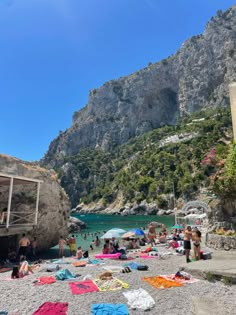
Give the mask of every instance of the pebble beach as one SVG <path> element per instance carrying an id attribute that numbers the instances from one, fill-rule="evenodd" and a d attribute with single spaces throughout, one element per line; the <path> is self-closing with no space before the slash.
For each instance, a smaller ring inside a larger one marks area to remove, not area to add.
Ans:
<path id="1" fill-rule="evenodd" d="M 118 303 L 127 304 L 127 300 L 122 293 L 128 290 L 143 288 L 150 294 L 155 301 L 155 306 L 150 310 L 145 312 L 137 309 L 133 310 L 129 308 L 129 314 L 133 315 L 148 314 L 158 315 L 156 314 L 169 315 L 196 314 L 193 301 L 194 297 L 203 298 L 209 298 L 209 300 L 215 301 L 224 308 L 224 314 L 236 314 L 236 286 L 227 286 L 220 282 L 212 283 L 205 280 L 200 280 L 195 283 L 167 289 L 157 289 L 142 280 L 143 277 L 173 274 L 178 271 L 179 267 L 185 263 L 185 256 L 174 255 L 174 250 L 171 255 L 167 255 L 160 259 L 147 259 L 135 258 L 135 262 L 148 265 L 148 271 L 140 271 L 134 270 L 129 273 L 114 273 L 115 277 L 129 284 L 129 288 L 115 291 L 98 292 L 94 292 L 81 295 L 72 295 L 68 281 L 56 281 L 55 283 L 41 286 L 34 285 L 34 281 L 38 278 L 44 276 L 54 275 L 55 272 L 50 273 L 46 272 L 47 263 L 45 261 L 36 272 L 21 279 L 9 280 L 11 272 L 0 273 L 0 290 L 1 294 L 0 303 L 0 311 L 4 310 L 13 315 L 31 315 L 45 302 L 68 302 L 68 315 L 87 315 L 91 314 L 91 305 L 97 303 Z M 74 267 L 72 264 L 73 258 L 65 258 L 69 263 L 60 267 L 69 269 L 72 273 L 81 275 L 76 280 L 82 280 L 86 275 L 94 279 L 105 270 L 102 267 L 110 265 L 122 266 L 127 261 L 104 259 L 105 265 L 95 265 L 83 267 Z M 214 305 L 212 305 L 212 314 L 214 314 Z M 165 252 L 164 247 L 161 251 Z"/>

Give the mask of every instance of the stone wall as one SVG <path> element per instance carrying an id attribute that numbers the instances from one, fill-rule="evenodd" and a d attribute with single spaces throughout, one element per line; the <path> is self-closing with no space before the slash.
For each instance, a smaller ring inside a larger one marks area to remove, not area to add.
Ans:
<path id="1" fill-rule="evenodd" d="M 206 238 L 206 244 L 208 247 L 213 248 L 217 250 L 232 250 L 232 249 L 236 250 L 236 237 L 231 236 L 227 236 L 219 235 L 211 233 L 207 233 Z"/>

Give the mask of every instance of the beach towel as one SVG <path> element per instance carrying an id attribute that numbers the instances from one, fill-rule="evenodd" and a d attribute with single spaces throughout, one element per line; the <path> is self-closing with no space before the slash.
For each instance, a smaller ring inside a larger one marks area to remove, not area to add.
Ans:
<path id="1" fill-rule="evenodd" d="M 70 282 L 69 284 L 73 295 L 74 294 L 83 294 L 93 292 L 98 292 L 99 290 L 99 289 L 95 283 L 91 280 L 83 280 L 85 281 L 74 282 Z"/>
<path id="2" fill-rule="evenodd" d="M 154 259 L 159 257 L 157 256 L 150 256 L 147 254 L 140 254 L 140 256 L 139 257 L 143 259 Z"/>
<path id="3" fill-rule="evenodd" d="M 47 265 L 46 271 L 49 272 L 58 271 L 60 268 L 61 267 L 57 264 L 51 264 Z"/>
<path id="4" fill-rule="evenodd" d="M 8 312 L 6 311 L 0 311 L 0 315 L 8 315 Z"/>
<path id="5" fill-rule="evenodd" d="M 103 280 L 99 279 L 94 280 L 95 284 L 96 284 L 100 291 L 113 291 L 118 290 L 124 288 L 129 288 L 129 287 L 128 283 L 126 283 L 116 278 L 112 278 L 112 279 Z"/>
<path id="6" fill-rule="evenodd" d="M 55 278 L 52 276 L 48 276 L 50 277 L 40 277 L 39 279 L 35 279 L 38 281 L 33 285 L 40 285 L 51 284 L 56 282 Z"/>
<path id="7" fill-rule="evenodd" d="M 112 273 L 117 273 L 122 272 L 120 271 L 124 268 L 122 266 L 116 265 L 118 266 L 114 265 L 106 265 L 108 266 L 103 266 L 102 268 Z"/>
<path id="8" fill-rule="evenodd" d="M 123 293 L 123 295 L 127 298 L 128 302 L 128 304 L 131 308 L 132 309 L 138 309 L 145 310 L 143 311 L 149 310 L 155 306 L 155 302 L 154 300 L 147 291 L 141 288 L 140 288 L 136 290 L 131 290 Z"/>
<path id="9" fill-rule="evenodd" d="M 56 272 L 58 273 L 55 274 L 55 278 L 58 280 L 64 280 L 73 279 L 76 277 L 67 269 L 63 269 Z"/>
<path id="10" fill-rule="evenodd" d="M 73 266 L 78 267 L 85 267 L 86 266 L 86 262 L 84 261 L 75 261 L 74 263 L 73 261 Z"/>
<path id="11" fill-rule="evenodd" d="M 103 260 L 99 259 L 89 259 L 88 262 L 88 264 L 97 265 L 104 264 Z"/>
<path id="12" fill-rule="evenodd" d="M 142 265 L 135 262 L 132 262 L 128 264 L 124 264 L 124 267 L 129 267 L 134 270 L 137 270 L 139 265 L 140 266 Z"/>
<path id="13" fill-rule="evenodd" d="M 56 302 L 46 302 L 40 306 L 37 311 L 36 311 L 31 315 L 66 315 L 67 313 L 68 305 L 67 301 L 66 303 Z"/>
<path id="14" fill-rule="evenodd" d="M 53 264 L 69 264 L 69 262 L 64 260 L 65 259 L 58 259 L 60 260 L 56 259 L 58 260 L 52 260 Z"/>
<path id="15" fill-rule="evenodd" d="M 162 277 L 168 280 L 174 280 L 179 283 L 184 284 L 190 283 L 189 284 L 195 283 L 201 280 L 192 277 L 189 279 L 184 279 L 180 277 L 176 276 L 176 274 L 172 274 L 170 275 L 162 275 Z"/>
<path id="16" fill-rule="evenodd" d="M 93 304 L 91 308 L 92 315 L 127 315 L 129 314 L 127 306 L 124 304 Z"/>
<path id="17" fill-rule="evenodd" d="M 113 259 L 118 259 L 121 255 L 121 253 L 115 253 L 113 254 L 99 254 L 95 255 L 95 258 L 100 259 L 106 259 L 104 258 Z"/>
<path id="18" fill-rule="evenodd" d="M 172 280 L 168 280 L 163 277 L 159 276 L 154 276 L 152 277 L 144 277 L 143 280 L 144 281 L 150 284 L 154 287 L 156 288 L 163 289 L 174 287 L 179 287 L 184 285 L 176 281 Z"/>

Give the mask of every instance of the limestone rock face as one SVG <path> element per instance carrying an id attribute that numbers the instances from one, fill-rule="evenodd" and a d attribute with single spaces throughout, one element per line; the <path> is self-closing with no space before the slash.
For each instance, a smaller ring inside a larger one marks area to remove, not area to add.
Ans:
<path id="1" fill-rule="evenodd" d="M 38 223 L 28 235 L 30 238 L 34 236 L 37 237 L 38 250 L 45 250 L 57 244 L 60 236 L 67 236 L 68 232 L 68 228 L 67 224 L 70 210 L 70 202 L 64 190 L 60 185 L 57 179 L 57 175 L 53 170 L 49 171 L 41 167 L 36 164 L 27 162 L 4 155 L 0 155 L 0 172 L 9 175 L 22 176 L 34 179 L 38 179 L 44 181 L 41 185 L 39 203 Z M 13 195 L 13 203 L 12 207 L 18 211 L 26 211 L 31 209 L 35 209 L 35 202 L 26 203 L 31 199 L 35 197 L 36 191 L 34 184 L 28 184 L 26 185 L 14 186 Z M 4 198 L 4 189 L 1 193 L 1 197 L 0 206 L 3 207 Z M 22 186 L 28 186 L 26 188 Z"/>
<path id="2" fill-rule="evenodd" d="M 224 12 L 218 11 L 217 16 L 211 19 L 207 25 L 205 31 L 202 35 L 194 36 L 185 42 L 176 54 L 160 62 L 151 64 L 147 67 L 128 76 L 107 82 L 101 87 L 90 92 L 88 103 L 84 108 L 74 114 L 72 127 L 62 133 L 50 144 L 49 149 L 42 162 L 51 166 L 61 166 L 64 157 L 77 154 L 83 148 L 101 148 L 105 150 L 109 150 L 116 145 L 124 143 L 131 138 L 163 125 L 170 124 L 175 124 L 177 118 L 184 113 L 190 113 L 205 107 L 224 106 L 229 104 L 228 84 L 236 79 L 236 5 Z"/>

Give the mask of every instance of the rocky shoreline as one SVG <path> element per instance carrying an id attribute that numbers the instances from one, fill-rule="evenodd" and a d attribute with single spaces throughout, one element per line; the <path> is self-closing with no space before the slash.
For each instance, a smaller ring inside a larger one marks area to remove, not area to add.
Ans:
<path id="1" fill-rule="evenodd" d="M 159 209 L 155 203 L 148 203 L 145 201 L 143 201 L 139 204 L 136 203 L 132 204 L 125 204 L 127 205 L 121 207 L 113 206 L 111 205 L 107 207 L 103 205 L 98 203 L 94 203 L 90 204 L 87 205 L 83 203 L 79 204 L 76 208 L 71 210 L 71 213 L 83 214 L 96 213 L 104 214 L 119 215 L 125 216 L 128 215 L 156 215 L 160 216 L 167 215 L 174 215 L 176 209 L 170 209 L 166 210 L 162 209 Z"/>

